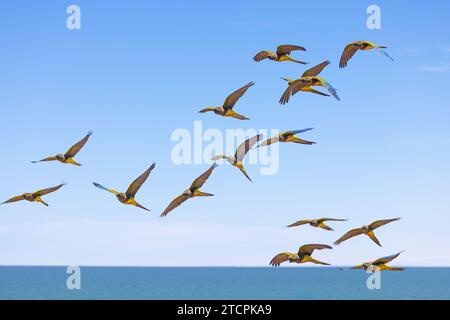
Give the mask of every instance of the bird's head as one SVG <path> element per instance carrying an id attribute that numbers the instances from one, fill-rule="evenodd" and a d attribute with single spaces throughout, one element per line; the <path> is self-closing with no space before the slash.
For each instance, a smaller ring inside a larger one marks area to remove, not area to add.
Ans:
<path id="1" fill-rule="evenodd" d="M 192 195 L 192 191 L 190 189 L 186 189 L 183 193 L 183 195 L 187 196 L 191 196 Z"/>
<path id="2" fill-rule="evenodd" d="M 366 230 L 364 231 L 369 231 L 370 230 L 369 227 L 370 226 L 364 225 L 363 224 L 362 229 Z"/>
<path id="3" fill-rule="evenodd" d="M 65 156 L 62 154 L 57 154 L 55 157 L 59 160 L 65 161 L 63 160 L 65 160 Z"/>
<path id="4" fill-rule="evenodd" d="M 117 199 L 122 202 L 127 200 L 127 195 L 123 193 L 119 193 L 117 194 L 116 195 Z"/>
<path id="5" fill-rule="evenodd" d="M 311 224 L 313 225 L 317 225 L 318 223 L 319 222 L 315 219 L 313 220 L 311 220 Z"/>

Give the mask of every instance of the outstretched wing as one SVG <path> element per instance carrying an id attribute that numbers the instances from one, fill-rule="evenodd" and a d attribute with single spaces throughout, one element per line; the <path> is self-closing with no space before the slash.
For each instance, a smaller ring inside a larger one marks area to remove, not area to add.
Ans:
<path id="1" fill-rule="evenodd" d="M 326 66 L 330 64 L 330 61 L 325 61 L 320 64 L 315 66 L 312 68 L 308 70 L 303 73 L 302 77 L 308 77 L 317 76 Z"/>
<path id="2" fill-rule="evenodd" d="M 253 59 L 255 62 L 259 62 L 269 57 L 271 53 L 269 51 L 263 50 L 265 51 L 261 51 L 256 54 Z"/>
<path id="3" fill-rule="evenodd" d="M 340 68 L 344 68 L 346 67 L 348 62 L 359 49 L 359 47 L 358 42 L 354 42 L 349 44 L 345 47 L 341 56 L 340 62 L 339 65 Z"/>
<path id="4" fill-rule="evenodd" d="M 68 158 L 72 158 L 81 150 L 88 140 L 89 138 L 92 134 L 92 132 L 89 132 L 82 140 L 78 142 L 74 145 L 66 152 L 65 157 Z"/>
<path id="5" fill-rule="evenodd" d="M 66 184 L 60 184 L 60 185 L 50 188 L 39 190 L 33 193 L 34 195 L 38 196 L 42 196 L 56 191 L 65 185 Z"/>
<path id="6" fill-rule="evenodd" d="M 344 234 L 343 236 L 334 242 L 334 245 L 338 245 L 343 242 L 353 237 L 360 235 L 364 233 L 364 230 L 361 228 L 356 228 L 358 229 L 353 229 Z"/>
<path id="7" fill-rule="evenodd" d="M 372 264 L 376 265 L 381 264 L 386 264 L 397 258 L 403 251 L 399 252 L 399 253 L 384 257 L 378 259 L 372 262 Z"/>
<path id="8" fill-rule="evenodd" d="M 248 139 L 239 145 L 237 149 L 235 154 L 235 158 L 237 162 L 242 162 L 242 161 L 249 150 L 262 138 L 262 134 L 259 134 L 255 136 L 249 139 Z"/>
<path id="9" fill-rule="evenodd" d="M 3 202 L 2 204 L 10 203 L 19 201 L 24 200 L 24 198 L 21 194 L 20 196 L 16 196 L 9 199 Z"/>
<path id="10" fill-rule="evenodd" d="M 291 84 L 290 84 L 281 97 L 279 101 L 279 103 L 283 105 L 287 103 L 289 101 L 290 97 L 294 95 L 303 88 L 309 85 L 307 83 L 301 79 L 297 79 Z"/>
<path id="11" fill-rule="evenodd" d="M 277 51 L 276 52 L 278 57 L 282 55 L 290 54 L 292 50 L 293 51 L 299 50 L 301 51 L 305 51 L 307 50 L 303 47 L 295 45 L 281 45 L 277 47 Z"/>
<path id="12" fill-rule="evenodd" d="M 172 201 L 160 216 L 160 217 L 164 217 L 171 211 L 180 205 L 188 199 L 189 199 L 189 196 L 184 194 L 183 194 L 179 196 Z"/>
<path id="13" fill-rule="evenodd" d="M 318 222 L 333 221 L 347 221 L 347 219 L 343 219 L 329 218 L 322 218 L 318 220 Z"/>
<path id="14" fill-rule="evenodd" d="M 129 187 L 126 192 L 126 195 L 129 197 L 134 198 L 136 194 L 142 185 L 147 179 L 151 172 L 155 167 L 155 163 L 153 163 L 144 173 L 135 180 L 133 181 Z"/>
<path id="15" fill-rule="evenodd" d="M 308 244 L 300 247 L 298 251 L 298 254 L 305 254 L 310 255 L 312 254 L 314 250 L 331 249 L 332 249 L 332 247 L 328 245 L 322 244 Z"/>
<path id="16" fill-rule="evenodd" d="M 278 134 L 277 136 L 275 136 L 264 141 L 257 146 L 259 149 L 259 147 L 268 146 L 274 143 L 276 143 L 280 141 L 280 138 Z"/>
<path id="17" fill-rule="evenodd" d="M 237 90 L 228 96 L 225 101 L 223 105 L 224 109 L 232 109 L 235 104 L 245 93 L 248 89 L 250 87 L 254 85 L 254 81 L 250 82 L 241 88 Z"/>
<path id="18" fill-rule="evenodd" d="M 193 181 L 190 188 L 192 189 L 196 189 L 201 188 L 206 181 L 209 177 L 214 169 L 219 165 L 215 163 L 212 166 L 201 175 Z"/>
<path id="19" fill-rule="evenodd" d="M 50 156 L 52 157 L 48 157 L 41 160 L 35 161 L 30 161 L 33 163 L 45 162 L 50 161 L 55 161 L 58 159 L 54 156 Z"/>
<path id="20" fill-rule="evenodd" d="M 381 220 L 376 221 L 370 224 L 369 227 L 370 230 L 375 230 L 377 228 L 392 222 L 400 220 L 401 218 L 398 217 L 398 218 L 389 219 Z"/>
<path id="21" fill-rule="evenodd" d="M 288 227 L 292 227 L 304 225 L 310 223 L 311 220 L 301 220 L 299 221 L 298 221 L 294 223 L 287 226 Z"/>
<path id="22" fill-rule="evenodd" d="M 281 265 L 280 264 L 287 261 L 292 257 L 295 255 L 293 254 L 288 252 L 284 252 L 284 253 L 277 254 L 270 262 L 270 265 L 277 267 Z"/>

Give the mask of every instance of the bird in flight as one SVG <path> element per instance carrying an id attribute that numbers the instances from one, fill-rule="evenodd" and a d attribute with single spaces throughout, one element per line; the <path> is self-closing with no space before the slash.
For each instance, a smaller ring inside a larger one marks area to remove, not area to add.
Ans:
<path id="1" fill-rule="evenodd" d="M 306 64 L 308 63 L 304 62 L 294 59 L 289 56 L 292 51 L 305 51 L 307 50 L 303 47 L 295 45 L 279 45 L 276 52 L 277 53 L 266 50 L 261 51 L 256 54 L 253 59 L 255 62 L 259 62 L 265 59 L 269 59 L 270 60 L 279 62 L 286 61 L 290 61 L 302 64 Z"/>
<path id="2" fill-rule="evenodd" d="M 25 200 L 31 202 L 39 202 L 45 205 L 45 206 L 49 206 L 48 205 L 47 203 L 43 201 L 41 197 L 48 194 L 56 191 L 66 184 L 61 184 L 57 186 L 50 188 L 40 190 L 33 193 L 25 193 L 21 195 L 17 196 L 14 197 L 2 203 L 3 204 L 15 202 Z"/>
<path id="3" fill-rule="evenodd" d="M 376 237 L 374 233 L 374 230 L 382 226 L 392 222 L 400 220 L 400 218 L 395 218 L 391 219 L 388 219 L 375 221 L 368 225 L 363 226 L 360 228 L 353 229 L 344 234 L 342 237 L 335 241 L 334 245 L 338 245 L 343 242 L 353 237 L 364 234 L 366 235 L 372 240 L 379 246 L 381 247 L 381 245 L 379 241 Z"/>
<path id="4" fill-rule="evenodd" d="M 201 196 L 214 196 L 214 194 L 203 192 L 200 189 L 204 184 L 210 176 L 213 171 L 218 165 L 215 162 L 210 168 L 192 182 L 191 186 L 180 195 L 173 200 L 164 211 L 160 216 L 164 217 L 171 211 L 177 207 L 190 198 Z"/>
<path id="5" fill-rule="evenodd" d="M 306 129 L 298 130 L 286 131 L 264 141 L 257 146 L 259 147 L 268 146 L 275 143 L 282 142 L 290 142 L 308 145 L 311 145 L 317 143 L 311 141 L 300 139 L 294 135 L 312 130 L 314 129 L 312 128 L 308 128 Z"/>
<path id="6" fill-rule="evenodd" d="M 241 88 L 232 93 L 227 97 L 222 106 L 216 107 L 208 107 L 203 109 L 198 112 L 200 113 L 213 112 L 217 115 L 228 117 L 232 117 L 241 120 L 248 120 L 250 119 L 235 112 L 233 108 L 236 103 L 245 93 L 250 87 L 254 85 L 254 82 L 250 82 Z"/>
<path id="7" fill-rule="evenodd" d="M 323 222 L 328 221 L 347 221 L 347 219 L 324 218 L 323 218 L 319 219 L 305 220 L 301 220 L 287 226 L 288 227 L 294 227 L 303 225 L 308 224 L 313 227 L 316 227 L 324 229 L 330 231 L 334 231 L 334 230 Z"/>
<path id="8" fill-rule="evenodd" d="M 258 135 L 248 139 L 239 145 L 235 152 L 234 156 L 219 155 L 213 157 L 211 160 L 216 161 L 223 159 L 227 160 L 231 164 L 239 169 L 245 176 L 248 180 L 252 181 L 248 175 L 245 170 L 242 162 L 245 156 L 252 147 L 261 139 L 262 135 L 258 133 Z"/>
<path id="9" fill-rule="evenodd" d="M 32 161 L 32 163 L 44 162 L 51 161 L 58 161 L 62 163 L 75 165 L 77 166 L 81 166 L 81 164 L 76 162 L 73 158 L 74 158 L 77 153 L 81 150 L 88 140 L 89 138 L 92 134 L 92 132 L 89 132 L 82 140 L 78 142 L 74 145 L 64 154 L 58 154 L 55 156 L 48 157 L 38 161 Z"/>
<path id="10" fill-rule="evenodd" d="M 301 77 L 297 79 L 297 80 L 302 78 L 315 76 L 319 75 L 322 70 L 328 65 L 331 63 L 328 61 L 324 61 L 324 62 L 304 72 Z M 316 90 L 314 89 L 310 86 L 306 86 L 301 88 L 300 87 L 299 91 L 315 93 L 316 94 L 324 96 L 328 96 L 330 95 Z M 280 78 L 288 82 L 288 85 L 290 85 L 296 80 L 288 78 L 282 77 Z"/>
<path id="11" fill-rule="evenodd" d="M 347 45 L 344 49 L 342 54 L 341 57 L 339 65 L 340 68 L 344 68 L 346 67 L 348 62 L 358 50 L 362 50 L 364 51 L 374 49 L 388 58 L 392 61 L 394 61 L 393 60 L 384 49 L 388 48 L 385 46 L 378 45 L 372 42 L 366 41 L 357 41 Z"/>
<path id="12" fill-rule="evenodd" d="M 282 263 L 287 261 L 291 263 L 305 263 L 309 262 L 317 264 L 326 265 L 330 264 L 315 259 L 311 256 L 314 250 L 331 249 L 333 248 L 329 245 L 321 244 L 308 244 L 300 247 L 297 253 L 284 252 L 277 255 L 270 261 L 270 265 L 277 267 Z"/>
<path id="13" fill-rule="evenodd" d="M 360 269 L 376 271 L 388 270 L 389 271 L 402 271 L 405 269 L 403 268 L 395 267 L 391 267 L 386 264 L 397 258 L 403 251 L 399 252 L 399 253 L 392 255 L 380 258 L 374 261 L 370 262 L 363 263 L 363 264 L 352 267 L 351 269 Z"/>
<path id="14" fill-rule="evenodd" d="M 295 95 L 298 91 L 307 91 L 312 92 L 310 87 L 319 86 L 325 87 L 339 102 L 340 98 L 337 94 L 337 90 L 327 81 L 325 79 L 318 76 L 325 67 L 331 63 L 329 61 L 325 61 L 320 64 L 315 66 L 307 71 L 298 79 L 294 80 L 283 78 L 288 81 L 288 86 L 279 101 L 282 105 L 286 104 L 289 100 L 291 96 Z M 318 93 L 317 91 L 313 93 Z"/>
<path id="15" fill-rule="evenodd" d="M 150 212 L 150 210 L 139 204 L 135 199 L 136 194 L 147 179 L 152 171 L 155 167 L 155 163 L 153 163 L 146 171 L 135 180 L 131 183 L 126 192 L 124 193 L 119 192 L 113 189 L 109 189 L 96 182 L 93 183 L 96 187 L 114 194 L 121 203 L 129 205 L 132 205 L 145 210 Z"/>

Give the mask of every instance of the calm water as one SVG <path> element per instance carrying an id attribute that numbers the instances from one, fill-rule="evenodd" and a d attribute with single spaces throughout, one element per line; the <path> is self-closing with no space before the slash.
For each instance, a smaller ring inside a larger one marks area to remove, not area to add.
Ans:
<path id="1" fill-rule="evenodd" d="M 380 290 L 368 290 L 366 284 L 367 274 L 360 270 L 342 270 L 331 268 L 207 268 L 165 268 L 81 267 L 81 290 L 67 290 L 66 285 L 67 276 L 65 267 L 0 267 L 0 299 L 7 299 L 450 299 L 450 268 L 412 268 L 402 272 L 382 272 Z"/>

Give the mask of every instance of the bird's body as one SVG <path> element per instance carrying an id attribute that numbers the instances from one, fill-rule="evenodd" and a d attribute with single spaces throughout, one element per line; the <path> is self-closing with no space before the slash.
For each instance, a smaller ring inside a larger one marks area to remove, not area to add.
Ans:
<path id="1" fill-rule="evenodd" d="M 297 253 L 284 252 L 277 255 L 270 261 L 270 265 L 278 267 L 281 263 L 285 262 L 296 263 L 300 264 L 309 262 L 311 263 L 324 265 L 328 265 L 330 264 L 312 258 L 312 253 L 316 250 L 328 249 L 332 249 L 332 247 L 328 245 L 320 244 L 308 244 L 300 247 Z"/>
<path id="2" fill-rule="evenodd" d="M 47 203 L 43 201 L 41 197 L 48 194 L 56 191 L 66 184 L 61 184 L 57 186 L 50 188 L 40 190 L 33 193 L 23 193 L 22 195 L 16 196 L 2 203 L 3 204 L 15 202 L 25 200 L 31 202 L 39 202 L 45 205 L 45 206 L 49 206 L 48 205 Z"/>
<path id="3" fill-rule="evenodd" d="M 105 187 L 98 183 L 92 183 L 97 187 L 101 189 L 109 192 L 115 195 L 118 201 L 124 204 L 128 205 L 132 205 L 145 210 L 150 212 L 150 210 L 138 203 L 135 199 L 136 194 L 140 188 L 147 179 L 151 172 L 155 166 L 154 162 L 144 173 L 132 182 L 126 192 L 119 192 L 113 189 L 109 189 Z"/>
<path id="4" fill-rule="evenodd" d="M 314 128 L 309 128 L 305 129 L 288 131 L 281 133 L 264 141 L 257 146 L 259 147 L 268 146 L 275 143 L 285 143 L 289 142 L 307 145 L 311 145 L 317 143 L 310 141 L 301 139 L 295 136 L 297 134 L 309 131 L 313 129 Z"/>
<path id="5" fill-rule="evenodd" d="M 326 96 L 330 96 L 319 91 L 313 89 L 312 87 L 325 87 L 337 100 L 341 100 L 337 94 L 337 90 L 327 81 L 323 78 L 318 76 L 325 67 L 331 63 L 329 61 L 325 61 L 304 72 L 300 78 L 294 80 L 287 78 L 281 78 L 288 82 L 288 86 L 279 101 L 282 105 L 286 104 L 289 100 L 291 96 L 295 95 L 298 91 L 308 92 L 312 92 L 321 95 Z"/>
<path id="6" fill-rule="evenodd" d="M 254 85 L 254 82 L 250 82 L 241 88 L 237 90 L 228 96 L 224 102 L 222 106 L 214 107 L 208 107 L 203 109 L 198 112 L 200 113 L 213 112 L 218 115 L 225 117 L 230 117 L 235 118 L 241 120 L 248 120 L 250 119 L 235 112 L 233 108 L 236 103 L 245 93 L 250 87 Z"/>
<path id="7" fill-rule="evenodd" d="M 214 194 L 204 192 L 200 190 L 200 189 L 207 180 L 213 171 L 218 165 L 215 162 L 211 167 L 196 179 L 192 182 L 191 186 L 187 189 L 180 195 L 173 200 L 164 211 L 161 215 L 161 217 L 165 217 L 170 212 L 177 207 L 187 200 L 191 198 L 197 197 L 214 196 Z"/>
<path id="8" fill-rule="evenodd" d="M 387 53 L 384 49 L 388 48 L 385 46 L 378 45 L 372 42 L 368 41 L 356 41 L 349 44 L 345 47 L 341 56 L 340 62 L 339 65 L 340 68 L 344 68 L 346 67 L 348 62 L 358 50 L 365 51 L 374 49 L 388 58 L 393 61 L 393 60 Z"/>
<path id="9" fill-rule="evenodd" d="M 400 220 L 400 218 L 395 218 L 393 219 L 378 220 L 368 225 L 365 225 L 360 228 L 353 229 L 349 231 L 336 241 L 334 244 L 337 245 L 351 238 L 362 234 L 366 235 L 374 242 L 379 246 L 381 247 L 381 245 L 379 241 L 376 237 L 374 233 L 375 229 L 389 223 Z"/>
<path id="10" fill-rule="evenodd" d="M 393 267 L 386 265 L 390 262 L 399 256 L 402 252 L 389 256 L 380 258 L 374 261 L 370 262 L 366 262 L 360 265 L 358 265 L 351 268 L 354 269 L 360 269 L 374 271 L 384 271 L 382 270 L 391 271 L 402 271 L 405 269 L 403 268 Z"/>
<path id="11" fill-rule="evenodd" d="M 292 224 L 287 226 L 288 227 L 294 227 L 303 225 L 308 224 L 313 227 L 320 228 L 330 231 L 334 231 L 334 230 L 323 222 L 328 221 L 348 221 L 345 219 L 325 218 L 320 218 L 322 219 L 302 220 L 298 221 Z"/>
<path id="12" fill-rule="evenodd" d="M 273 52 L 268 50 L 264 50 L 259 52 L 255 55 L 253 59 L 255 62 L 259 62 L 265 59 L 278 62 L 289 61 L 301 64 L 307 64 L 307 63 L 292 58 L 288 55 L 293 51 L 307 51 L 304 47 L 293 45 L 281 45 L 277 47 L 277 51 Z"/>
<path id="13" fill-rule="evenodd" d="M 77 162 L 73 159 L 77 153 L 81 150 L 88 140 L 92 134 L 92 132 L 89 132 L 85 137 L 74 145 L 64 154 L 58 154 L 55 156 L 48 157 L 41 160 L 36 161 L 32 161 L 32 163 L 46 162 L 51 161 L 57 161 L 66 164 L 70 164 L 78 166 L 81 166 L 81 164 Z"/>
<path id="14" fill-rule="evenodd" d="M 210 160 L 217 161 L 223 159 L 227 160 L 230 164 L 238 168 L 245 176 L 248 180 L 252 181 L 248 175 L 245 170 L 242 162 L 245 156 L 252 147 L 261 139 L 262 135 L 259 134 L 249 139 L 248 139 L 239 145 L 236 151 L 234 156 L 220 155 L 215 156 Z"/>

